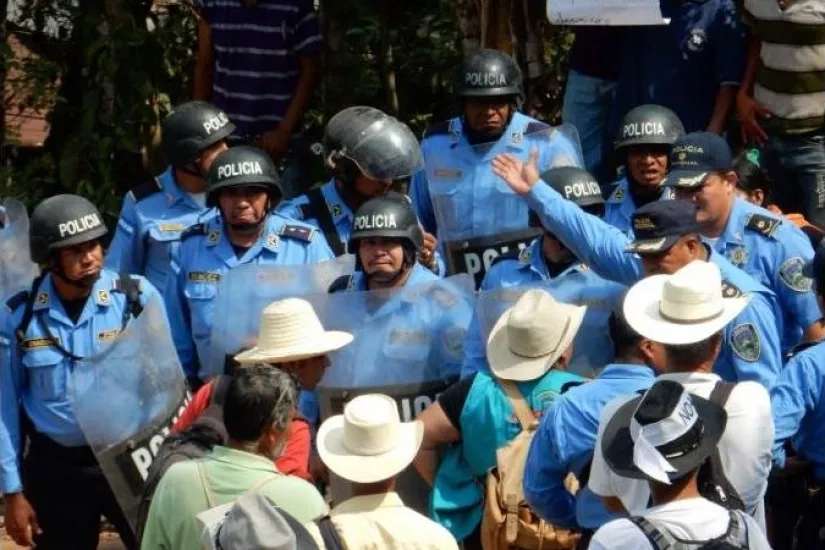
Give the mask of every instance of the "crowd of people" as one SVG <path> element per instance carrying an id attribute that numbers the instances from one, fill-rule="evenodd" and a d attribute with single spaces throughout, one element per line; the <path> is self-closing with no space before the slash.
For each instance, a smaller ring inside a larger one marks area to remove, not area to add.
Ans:
<path id="1" fill-rule="evenodd" d="M 30 211 L 8 196 L 0 210 L 0 475 L 7 532 L 19 545 L 47 550 L 93 550 L 105 516 L 129 550 L 410 549 L 809 549 L 825 547 L 825 400 L 825 140 L 825 5 L 818 0 L 662 1 L 668 25 L 629 28 L 576 27 L 561 126 L 551 126 L 522 112 L 523 80 L 516 60 L 498 50 L 479 50 L 463 59 L 455 91 L 460 113 L 418 138 L 404 123 L 373 107 L 350 106 L 329 119 L 320 148 L 330 180 L 312 189 L 284 162 L 317 78 L 320 33 L 310 2 L 202 0 L 194 100 L 175 107 L 161 125 L 167 170 L 128 192 L 112 235 L 96 205 L 77 195 L 50 196 Z M 738 114 L 742 141 L 728 122 Z"/>

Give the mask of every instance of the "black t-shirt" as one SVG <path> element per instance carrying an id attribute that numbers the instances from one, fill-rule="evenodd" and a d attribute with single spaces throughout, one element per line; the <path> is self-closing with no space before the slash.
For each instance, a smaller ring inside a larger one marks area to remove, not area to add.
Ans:
<path id="1" fill-rule="evenodd" d="M 447 417 L 455 428 L 460 431 L 460 422 L 461 414 L 469 395 L 471 388 L 476 377 L 476 373 L 460 380 L 446 390 L 438 397 L 438 401 L 445 413 Z"/>
<path id="2" fill-rule="evenodd" d="M 236 245 L 233 244 L 232 246 L 237 258 L 241 258 L 251 247 L 248 247 Z"/>
<path id="3" fill-rule="evenodd" d="M 76 324 L 81 314 L 88 299 L 88 296 L 83 298 L 73 300 L 61 299 L 64 309 L 68 317 Z"/>

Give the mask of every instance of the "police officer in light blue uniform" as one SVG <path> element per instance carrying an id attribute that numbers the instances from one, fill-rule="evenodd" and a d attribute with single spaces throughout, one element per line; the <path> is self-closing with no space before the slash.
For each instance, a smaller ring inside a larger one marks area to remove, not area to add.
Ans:
<path id="1" fill-rule="evenodd" d="M 334 116 L 326 126 L 323 142 L 323 155 L 332 179 L 322 186 L 280 205 L 277 210 L 284 215 L 316 225 L 324 234 L 336 256 L 345 255 L 353 224 L 354 212 L 370 199 L 385 195 L 398 182 L 408 178 L 423 168 L 423 160 L 417 138 L 405 124 L 375 108 L 358 106 L 345 109 Z M 420 260 L 434 261 L 433 252 L 435 241 L 427 238 Z"/>
<path id="2" fill-rule="evenodd" d="M 641 105 L 628 112 L 621 121 L 615 145 L 616 154 L 625 168 L 623 177 L 614 183 L 614 188 L 607 200 L 604 220 L 624 232 L 628 237 L 633 238 L 631 218 L 636 209 L 656 200 L 672 198 L 672 191 L 663 186 L 668 171 L 669 155 L 673 142 L 684 134 L 684 129 L 677 115 L 668 108 L 657 105 Z"/>
<path id="3" fill-rule="evenodd" d="M 114 340 L 141 311 L 150 298 L 161 301 L 156 289 L 142 277 L 118 274 L 103 267 L 103 250 L 99 239 L 108 232 L 97 209 L 84 198 L 74 195 L 58 195 L 45 200 L 32 213 L 30 232 L 31 257 L 44 269 L 31 288 L 8 299 L 0 337 L 0 363 L 3 367 L 0 388 L 0 474 L 0 482 L 6 504 L 6 530 L 19 545 L 50 549 L 92 550 L 97 547 L 101 512 L 114 524 L 127 548 L 135 548 L 135 537 L 100 468 L 74 414 L 69 384 L 76 362 L 98 355 L 104 345 Z M 23 456 L 28 435 L 28 453 Z"/>
<path id="4" fill-rule="evenodd" d="M 207 361 L 214 315 L 214 302 L 221 275 L 241 264 L 288 265 L 321 262 L 335 257 L 323 237 L 313 226 L 287 218 L 270 210 L 281 198 L 279 179 L 270 158 L 261 150 L 248 146 L 239 146 L 222 153 L 215 161 L 207 177 L 206 200 L 209 207 L 216 206 L 221 215 L 207 222 L 193 226 L 182 233 L 179 260 L 171 262 L 174 275 L 168 278 L 165 296 L 176 349 L 191 387 L 198 387 L 201 382 L 198 377 L 199 365 Z"/>
<path id="5" fill-rule="evenodd" d="M 756 380 L 767 388 L 771 387 L 782 365 L 781 345 L 782 315 L 775 294 L 700 240 L 695 206 L 688 201 L 669 200 L 653 202 L 638 210 L 633 217 L 635 241 L 602 220 L 586 213 L 540 180 L 549 178 L 549 172 L 538 176 L 534 167 L 511 156 L 501 155 L 494 163 L 495 170 L 515 191 L 524 196 L 529 207 L 538 213 L 544 226 L 599 275 L 626 285 L 631 285 L 646 275 L 661 273 L 671 274 L 694 259 L 713 261 L 720 269 L 725 285 L 725 296 L 750 295 L 750 303 L 724 330 L 725 344 L 715 366 L 716 374 L 729 381 Z"/>
<path id="6" fill-rule="evenodd" d="M 713 134 L 698 132 L 686 135 L 675 143 L 671 156 L 671 172 L 665 185 L 673 187 L 678 198 L 693 200 L 697 206 L 697 216 L 704 239 L 716 251 L 776 293 L 782 310 L 785 331 L 783 335 L 783 350 L 788 351 L 801 341 L 817 341 L 825 338 L 821 313 L 809 279 L 801 275 L 804 264 L 814 256 L 809 238 L 792 223 L 738 197 L 736 190 L 736 174 L 730 148 L 725 140 Z"/>
<path id="7" fill-rule="evenodd" d="M 426 231 L 435 235 L 444 254 L 450 273 L 468 272 L 476 276 L 479 284 L 491 260 L 501 253 L 531 241 L 537 234 L 528 228 L 528 212 L 526 206 L 494 176 L 489 163 L 497 153 L 506 152 L 525 158 L 534 147 L 539 150 L 539 165 L 545 169 L 555 165 L 572 165 L 581 163 L 578 139 L 518 112 L 522 96 L 522 77 L 519 67 L 510 56 L 494 50 L 483 50 L 469 55 L 462 64 L 457 94 L 462 104 L 462 115 L 436 125 L 428 131 L 421 145 L 426 169 L 413 177 L 410 193 L 414 209 Z"/>
<path id="8" fill-rule="evenodd" d="M 462 378 L 480 370 L 488 371 L 482 325 L 495 321 L 512 300 L 505 300 L 507 293 L 496 289 L 512 288 L 517 292 L 535 286 L 545 289 L 559 301 L 577 305 L 586 305 L 587 309 L 581 330 L 577 333 L 573 357 L 569 366 L 573 372 L 591 374 L 612 360 L 612 348 L 607 329 L 607 320 L 618 296 L 625 288 L 621 285 L 601 278 L 578 260 L 551 232 L 543 230 L 544 235 L 536 239 L 526 248 L 507 253 L 495 260 L 483 281 L 480 290 L 488 293 L 491 301 L 500 301 L 500 307 L 487 303 L 484 308 L 485 323 L 481 322 L 478 309 L 470 326 L 464 348 L 465 355 L 462 367 Z M 599 185 L 595 180 L 580 180 L 580 171 L 574 168 L 561 168 L 553 172 L 555 177 L 548 183 L 569 200 L 594 216 L 601 216 L 604 211 L 604 202 Z M 538 216 L 530 212 L 530 225 L 542 229 Z M 479 303 L 484 303 L 487 296 L 481 295 Z"/>
<path id="9" fill-rule="evenodd" d="M 207 221 L 217 213 L 213 210 L 207 210 L 205 202 L 205 177 L 216 157 L 227 149 L 226 138 L 236 129 L 225 113 L 206 102 L 192 101 L 178 106 L 162 123 L 162 145 L 169 167 L 160 175 L 130 191 L 125 197 L 116 231 L 106 257 L 106 266 L 112 270 L 143 274 L 157 289 L 164 289 L 172 258 L 177 252 L 182 231 L 195 224 Z"/>

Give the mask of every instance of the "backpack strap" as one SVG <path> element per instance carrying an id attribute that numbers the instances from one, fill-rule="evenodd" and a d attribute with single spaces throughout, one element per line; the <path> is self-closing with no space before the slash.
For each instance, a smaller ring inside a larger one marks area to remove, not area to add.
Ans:
<path id="1" fill-rule="evenodd" d="M 33 308 L 35 299 L 42 284 L 45 274 L 40 274 L 33 282 L 31 291 L 25 295 L 26 301 L 23 316 L 20 323 L 16 329 L 15 333 L 19 346 L 22 346 L 27 331 L 33 317 Z M 19 295 L 15 298 L 21 299 L 23 295 Z"/>
<path id="2" fill-rule="evenodd" d="M 744 517 L 743 512 L 731 510 L 729 513 L 730 519 L 728 528 L 726 533 L 724 536 L 724 540 L 739 548 L 749 548 L 749 544 L 748 527 Z"/>
<path id="3" fill-rule="evenodd" d="M 499 383 L 514 409 L 514 412 L 523 430 L 534 430 L 538 427 L 538 422 L 523 396 L 517 385 L 514 381 L 498 379 Z"/>
<path id="4" fill-rule="evenodd" d="M 651 521 L 641 516 L 636 516 L 627 518 L 644 533 L 655 550 L 670 550 L 674 545 L 675 541 L 666 531 L 661 529 Z"/>
<path id="5" fill-rule="evenodd" d="M 197 466 L 199 477 L 203 486 L 209 508 L 214 508 L 217 504 L 217 500 L 214 494 L 208 481 L 203 463 L 202 461 L 197 461 Z"/>
<path id="6" fill-rule="evenodd" d="M 736 383 L 732 383 L 719 380 L 716 383 L 709 397 L 710 401 L 724 408 L 732 392 L 736 385 Z"/>
<path id="7" fill-rule="evenodd" d="M 335 256 L 339 257 L 345 254 L 346 250 L 337 233 L 332 216 L 321 189 L 316 187 L 307 192 L 310 208 L 314 218 L 318 221 L 319 226 Z"/>
<path id="8" fill-rule="evenodd" d="M 316 522 L 320 532 L 324 545 L 327 550 L 345 550 L 345 547 L 329 515 L 325 515 Z"/>

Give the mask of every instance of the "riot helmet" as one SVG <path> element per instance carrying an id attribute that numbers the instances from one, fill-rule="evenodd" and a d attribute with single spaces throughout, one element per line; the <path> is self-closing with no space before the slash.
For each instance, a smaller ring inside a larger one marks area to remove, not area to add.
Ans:
<path id="1" fill-rule="evenodd" d="M 359 171 L 367 177 L 377 181 L 394 181 L 410 177 L 423 168 L 424 162 L 417 138 L 407 126 L 396 119 L 375 108 L 362 106 L 355 106 L 340 111 L 327 123 L 323 140 L 323 152 L 326 164 L 336 179 L 346 183 L 352 183 Z"/>
<path id="2" fill-rule="evenodd" d="M 369 200 L 356 211 L 354 218 L 352 231 L 348 244 L 348 253 L 357 254 L 358 250 L 358 240 L 366 238 L 380 238 L 401 239 L 405 244 L 405 250 L 409 249 L 413 257 L 423 249 L 424 243 L 423 231 L 407 197 L 399 193 L 391 192 L 387 195 Z"/>
<path id="3" fill-rule="evenodd" d="M 225 139 L 234 132 L 235 126 L 224 112 L 216 107 L 204 101 L 190 101 L 177 106 L 164 120 L 162 124 L 162 147 L 168 163 L 177 168 L 184 168 L 195 160 L 203 150 Z"/>
<path id="4" fill-rule="evenodd" d="M 51 253 L 61 248 L 80 244 L 102 238 L 107 232 L 107 228 L 99 211 L 91 202 L 81 196 L 69 194 L 61 194 L 46 199 L 36 206 L 30 219 L 30 247 L 32 260 L 41 265 L 46 263 Z"/>
<path id="5" fill-rule="evenodd" d="M 604 200 L 600 186 L 594 176 L 584 169 L 573 166 L 564 166 L 550 169 L 541 174 L 540 179 L 568 200 L 590 213 L 601 216 L 604 212 Z"/>
<path id="6" fill-rule="evenodd" d="M 637 145 L 665 145 L 670 146 L 685 133 L 683 125 L 676 113 L 670 109 L 660 105 L 648 104 L 633 108 L 622 118 L 617 137 L 614 144 L 616 150 Z"/>
<path id="7" fill-rule="evenodd" d="M 218 192 L 222 189 L 230 187 L 241 187 L 250 186 L 264 188 L 270 196 L 273 206 L 279 202 L 282 196 L 282 190 L 280 180 L 275 167 L 270 158 L 264 151 L 252 146 L 236 146 L 222 153 L 217 157 L 207 176 L 206 191 L 206 205 L 212 207 L 218 204 Z"/>
<path id="8" fill-rule="evenodd" d="M 462 62 L 457 89 L 457 95 L 462 98 L 485 98 L 507 96 L 513 96 L 519 101 L 522 97 L 522 73 L 516 61 L 510 56 L 500 51 L 492 49 L 484 49 L 467 55 Z"/>

